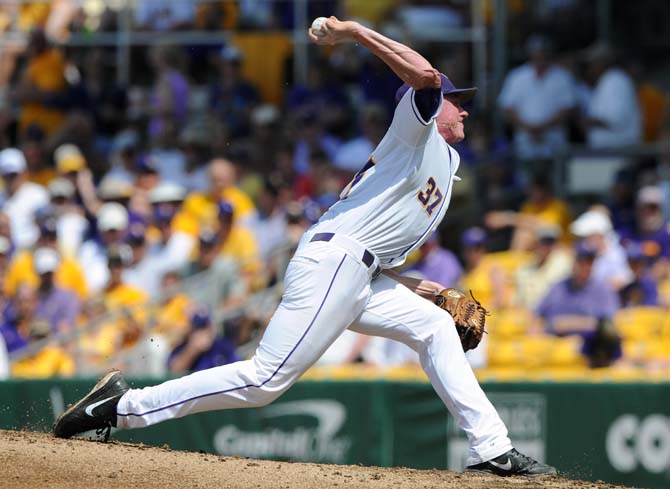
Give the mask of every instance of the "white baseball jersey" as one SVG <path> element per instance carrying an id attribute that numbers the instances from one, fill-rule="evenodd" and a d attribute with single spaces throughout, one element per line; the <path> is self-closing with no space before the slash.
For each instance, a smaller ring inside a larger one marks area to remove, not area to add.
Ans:
<path id="1" fill-rule="evenodd" d="M 450 199 L 452 182 L 459 163 L 458 155 L 439 135 L 434 120 L 422 121 L 414 102 L 414 91 L 410 89 L 399 103 L 391 127 L 365 166 L 342 193 L 341 198 L 306 234 L 287 268 L 283 298 L 265 331 L 254 356 L 250 359 L 198 372 L 151 387 L 128 390 L 117 405 L 117 428 L 138 428 L 194 413 L 219 409 L 264 406 L 279 397 L 311 366 L 346 329 L 399 341 L 416 351 L 423 367 L 436 391 L 469 438 L 468 466 L 498 457 L 512 448 L 505 425 L 479 386 L 465 356 L 451 315 L 385 275 L 377 275 L 376 261 L 365 260 L 365 248 L 376 255 L 387 268 L 401 264 L 408 253 L 422 244 L 442 220 Z M 326 240 L 310 240 L 316 232 L 335 234 Z"/>
<path id="2" fill-rule="evenodd" d="M 409 253 L 419 247 L 435 230 L 445 215 L 451 197 L 452 181 L 459 166 L 460 159 L 458 153 L 446 143 L 438 132 L 435 117 L 428 121 L 423 121 L 414 101 L 414 89 L 409 89 L 398 104 L 390 127 L 368 161 L 341 193 L 340 200 L 331 207 L 311 229 L 309 233 L 328 232 L 346 235 L 358 241 L 378 257 L 384 269 L 401 265 Z"/>

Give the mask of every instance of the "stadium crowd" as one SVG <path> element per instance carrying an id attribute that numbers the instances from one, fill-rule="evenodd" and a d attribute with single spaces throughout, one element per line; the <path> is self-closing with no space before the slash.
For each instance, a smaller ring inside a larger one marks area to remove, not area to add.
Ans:
<path id="1" fill-rule="evenodd" d="M 28 41 L 24 50 L 3 49 L 1 59 L 0 128 L 0 378 L 93 375 L 113 365 L 142 376 L 181 373 L 234 361 L 248 354 L 280 295 L 283 270 L 301 235 L 333 202 L 382 138 L 392 116 L 394 93 L 401 83 L 384 65 L 350 45 L 334 46 L 324 58 L 312 58 L 304 84 L 291 80 L 288 37 L 260 51 L 248 38 L 261 30 L 293 28 L 292 3 L 153 1 L 139 2 L 133 20 L 137 30 L 229 29 L 249 34 L 222 46 L 186 47 L 163 44 L 133 50 L 133 82 L 128 87 L 116 82 L 113 47 L 74 48 L 58 44 L 71 32 L 115 30 L 119 18 L 111 7 L 91 13 L 74 2 L 34 2 L 0 8 L 0 28 L 25 31 Z M 403 272 L 467 290 L 492 311 L 489 336 L 470 358 L 475 368 L 525 369 L 530 358 L 544 366 L 570 369 L 625 364 L 670 365 L 670 149 L 668 145 L 668 93 L 644 78 L 644 66 L 620 64 L 614 47 L 598 42 L 585 49 L 562 50 L 557 39 L 529 33 L 522 42 L 524 57 L 505 77 L 501 91 L 468 121 L 468 138 L 457 148 L 463 160 L 446 224 L 408 260 Z M 645 143 L 657 143 L 662 150 L 649 157 L 630 157 L 607 184 L 609 191 L 572 200 L 552 176 L 557 158 L 575 145 L 616 154 Z M 321 359 L 323 365 L 362 362 L 384 367 L 418 361 L 406 346 L 346 332 Z M 419 9 L 398 9 L 395 2 L 375 2 L 388 10 L 359 7 L 357 16 L 410 33 L 420 20 Z M 468 79 L 467 47 L 443 58 L 435 48 L 435 64 L 459 83 Z M 432 6 L 440 22 L 463 22 L 461 11 Z M 355 2 L 314 2 L 324 12 L 340 11 Z M 492 115 L 498 112 L 506 130 L 496 133 Z M 265 55 L 261 71 L 245 68 Z"/>

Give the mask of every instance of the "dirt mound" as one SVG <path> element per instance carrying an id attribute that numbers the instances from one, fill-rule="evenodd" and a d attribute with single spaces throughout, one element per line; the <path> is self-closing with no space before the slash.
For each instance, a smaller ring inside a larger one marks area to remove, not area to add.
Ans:
<path id="1" fill-rule="evenodd" d="M 44 433 L 0 431 L 0 485 L 5 489 L 42 487 L 57 488 L 143 488 L 147 487 L 174 488 L 211 488 L 216 487 L 233 489 L 284 488 L 380 488 L 500 489 L 548 488 L 557 489 L 614 489 L 620 486 L 555 478 L 545 479 L 500 478 L 435 470 L 416 470 L 404 468 L 388 468 L 276 462 L 180 451 L 114 442 L 104 443 L 88 440 L 61 440 Z"/>

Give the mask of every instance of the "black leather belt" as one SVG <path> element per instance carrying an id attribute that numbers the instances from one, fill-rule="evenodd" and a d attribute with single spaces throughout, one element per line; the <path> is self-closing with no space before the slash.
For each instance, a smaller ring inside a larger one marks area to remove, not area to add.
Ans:
<path id="1" fill-rule="evenodd" d="M 326 233 L 317 233 L 311 238 L 310 242 L 321 241 L 327 242 L 332 240 L 336 233 L 324 232 Z M 361 258 L 362 262 L 369 268 L 373 266 L 375 262 L 375 257 L 371 252 L 364 248 L 363 256 Z M 381 268 L 378 264 L 376 268 L 373 272 L 372 279 L 376 278 L 381 272 Z"/>

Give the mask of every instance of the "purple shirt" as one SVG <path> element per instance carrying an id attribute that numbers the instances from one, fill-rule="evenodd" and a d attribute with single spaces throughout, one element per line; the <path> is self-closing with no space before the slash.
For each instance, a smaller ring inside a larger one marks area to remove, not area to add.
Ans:
<path id="1" fill-rule="evenodd" d="M 198 357 L 194 361 L 188 370 L 192 372 L 209 369 L 215 367 L 235 362 L 238 360 L 235 352 L 235 348 L 232 342 L 224 337 L 217 336 L 209 350 L 203 353 Z M 179 354 L 186 346 L 186 342 L 183 342 L 172 351 L 168 359 L 168 365 L 171 364 L 175 356 Z"/>
<path id="2" fill-rule="evenodd" d="M 463 273 L 463 269 L 455 255 L 449 250 L 442 248 L 435 248 L 422 260 L 413 265 L 409 270 L 419 272 L 424 278 L 441 284 L 447 287 L 456 285 Z"/>
<path id="3" fill-rule="evenodd" d="M 632 229 L 624 229 L 619 232 L 621 243 L 625 246 L 627 242 L 635 242 L 641 245 L 646 254 L 654 256 L 660 256 L 666 258 L 670 258 L 670 231 L 668 231 L 666 222 L 662 228 L 654 232 L 647 233 L 641 232 L 637 232 Z"/>
<path id="4" fill-rule="evenodd" d="M 536 309 L 536 313 L 549 323 L 549 333 L 553 332 L 553 319 L 563 315 L 577 315 L 594 317 L 600 319 L 611 319 L 620 306 L 617 294 L 603 282 L 590 278 L 582 288 L 577 288 L 572 285 L 572 279 L 567 279 L 558 283 L 551 288 Z"/>
<path id="5" fill-rule="evenodd" d="M 40 294 L 39 300 L 34 315 L 36 317 L 48 320 L 51 325 L 51 330 L 57 333 L 59 325 L 65 324 L 68 327 L 74 327 L 80 308 L 80 303 L 79 299 L 73 292 L 55 287 L 45 294 Z"/>

